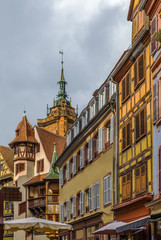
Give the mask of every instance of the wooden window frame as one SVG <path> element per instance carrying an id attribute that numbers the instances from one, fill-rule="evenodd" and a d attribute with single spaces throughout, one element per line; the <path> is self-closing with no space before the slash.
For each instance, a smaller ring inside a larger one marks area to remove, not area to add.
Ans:
<path id="1" fill-rule="evenodd" d="M 142 83 L 144 82 L 145 78 L 145 50 L 144 52 L 139 55 L 141 56 L 139 56 L 134 64 L 134 90 L 137 90 Z M 139 66 L 139 62 L 142 57 L 143 57 L 143 69 L 142 71 L 143 75 L 142 79 L 139 79 L 139 75 L 141 67 Z M 136 73 L 135 70 L 135 66 L 136 68 Z"/>
<path id="2" fill-rule="evenodd" d="M 146 135 L 147 129 L 147 123 L 146 118 L 147 120 L 146 115 L 147 117 L 146 107 L 143 107 L 140 111 L 139 109 L 139 113 L 138 111 L 136 115 L 135 114 L 135 142 L 137 142 Z M 144 109 L 144 133 L 141 134 L 141 122 L 142 124 L 141 117 L 141 113 Z M 137 118 L 139 115 L 139 126 L 137 126 L 137 122 L 136 124 Z M 137 138 L 137 133 L 136 131 L 139 131 L 139 135 Z"/>
<path id="3" fill-rule="evenodd" d="M 16 175 L 20 173 L 21 172 L 25 171 L 25 163 L 17 163 L 16 166 Z M 23 167 L 23 168 L 20 167 L 24 166 Z"/>
<path id="4" fill-rule="evenodd" d="M 131 92 L 131 86 L 130 88 L 131 84 L 130 85 L 131 81 L 131 72 L 129 71 L 126 75 L 122 81 L 122 104 L 123 104 L 129 99 Z M 123 82 L 125 85 L 126 86 L 123 86 Z"/>
<path id="5" fill-rule="evenodd" d="M 37 161 L 37 173 L 43 172 L 44 170 L 44 159 L 41 159 Z"/>
<path id="6" fill-rule="evenodd" d="M 122 150 L 123 152 L 129 148 L 130 146 L 131 148 L 131 138 L 132 140 L 131 133 L 131 118 L 122 128 Z M 128 126 L 130 123 L 130 136 L 128 133 Z M 125 130 L 125 141 L 124 138 L 124 128 Z M 127 146 L 128 138 L 129 136 L 129 143 Z M 125 142 L 125 147 L 124 144 L 124 140 Z"/>

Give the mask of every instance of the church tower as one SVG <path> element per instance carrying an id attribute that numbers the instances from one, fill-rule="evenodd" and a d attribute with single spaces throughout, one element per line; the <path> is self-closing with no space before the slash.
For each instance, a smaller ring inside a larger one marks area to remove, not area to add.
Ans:
<path id="1" fill-rule="evenodd" d="M 60 80 L 58 83 L 59 87 L 59 91 L 57 97 L 57 99 L 53 101 L 53 106 L 50 108 L 49 109 L 47 104 L 47 117 L 44 119 L 38 119 L 37 122 L 38 126 L 43 128 L 55 134 L 59 135 L 64 136 L 66 132 L 72 125 L 76 119 L 77 117 L 77 113 L 76 115 L 75 110 L 71 105 L 71 101 L 68 100 L 68 96 L 66 92 L 66 88 L 67 82 L 66 82 L 64 77 L 63 60 L 63 52 L 59 52 L 62 54 L 62 60 L 61 65 L 62 63 L 61 76 Z"/>

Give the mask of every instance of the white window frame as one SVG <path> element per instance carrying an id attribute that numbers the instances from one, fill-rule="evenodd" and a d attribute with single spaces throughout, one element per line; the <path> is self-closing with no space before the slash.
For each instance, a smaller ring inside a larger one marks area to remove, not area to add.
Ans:
<path id="1" fill-rule="evenodd" d="M 100 183 L 98 182 L 96 182 L 93 187 L 93 191 L 94 201 L 94 210 L 98 209 L 99 207 L 100 209 Z"/>
<path id="2" fill-rule="evenodd" d="M 89 211 L 91 212 L 93 210 L 92 201 L 92 186 L 88 188 L 90 189 L 88 191 L 89 197 Z"/>
<path id="3" fill-rule="evenodd" d="M 105 177 L 104 180 L 104 205 L 108 205 L 107 204 L 111 203 L 111 175 L 109 175 Z"/>

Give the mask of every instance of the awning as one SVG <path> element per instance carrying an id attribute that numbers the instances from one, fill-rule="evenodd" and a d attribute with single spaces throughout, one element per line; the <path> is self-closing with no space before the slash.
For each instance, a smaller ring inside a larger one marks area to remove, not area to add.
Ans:
<path id="1" fill-rule="evenodd" d="M 110 223 L 99 229 L 92 233 L 95 234 L 116 234 L 116 228 L 120 227 L 126 224 L 124 223 L 126 222 L 117 221 L 113 221 L 115 222 Z"/>
<path id="2" fill-rule="evenodd" d="M 148 224 L 149 224 L 150 220 L 149 222 L 150 216 L 146 216 L 146 217 L 139 219 L 135 221 L 124 224 L 123 226 L 117 227 L 116 232 L 118 233 L 125 232 L 130 230 L 134 230 L 135 228 L 135 230 L 139 228 Z"/>

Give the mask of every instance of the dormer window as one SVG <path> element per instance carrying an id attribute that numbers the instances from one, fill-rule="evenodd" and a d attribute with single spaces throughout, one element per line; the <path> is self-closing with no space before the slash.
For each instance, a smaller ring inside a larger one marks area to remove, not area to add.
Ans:
<path id="1" fill-rule="evenodd" d="M 16 137 L 20 136 L 19 135 L 19 130 L 17 130 L 16 133 Z"/>
<path id="2" fill-rule="evenodd" d="M 90 120 L 95 116 L 96 112 L 96 100 L 95 100 L 91 103 L 90 108 Z"/>
<path id="3" fill-rule="evenodd" d="M 75 137 L 79 134 L 80 126 L 80 122 L 78 121 L 76 121 L 74 127 L 74 137 Z"/>
<path id="4" fill-rule="evenodd" d="M 72 133 L 71 135 L 71 130 L 69 130 L 66 135 L 67 139 L 67 146 L 71 143 L 71 139 Z"/>
<path id="5" fill-rule="evenodd" d="M 104 106 L 107 101 L 108 91 L 108 89 L 105 85 L 101 91 L 100 90 L 99 97 L 99 110 Z"/>

